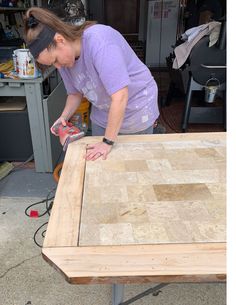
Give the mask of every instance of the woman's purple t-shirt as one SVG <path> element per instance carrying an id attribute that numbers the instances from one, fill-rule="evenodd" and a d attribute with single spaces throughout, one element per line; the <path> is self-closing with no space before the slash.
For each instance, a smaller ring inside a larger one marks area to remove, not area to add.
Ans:
<path id="1" fill-rule="evenodd" d="M 93 105 L 90 118 L 94 123 L 106 129 L 108 114 L 111 103 L 111 95 L 128 85 L 128 92 L 129 96 L 123 122 L 120 129 L 120 133 L 135 133 L 146 129 L 152 125 L 159 115 L 157 100 L 157 85 L 148 68 L 141 62 L 132 49 L 120 33 L 109 26 L 101 25 L 93 25 L 85 30 L 82 37 L 82 45 L 80 57 L 75 62 L 73 68 L 60 68 L 59 70 L 65 85 L 68 94 L 82 93 Z"/>

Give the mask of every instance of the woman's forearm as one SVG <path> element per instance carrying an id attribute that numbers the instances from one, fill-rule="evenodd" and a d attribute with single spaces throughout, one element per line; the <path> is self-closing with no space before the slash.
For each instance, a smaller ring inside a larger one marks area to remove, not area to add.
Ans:
<path id="1" fill-rule="evenodd" d="M 124 115 L 128 100 L 128 88 L 126 87 L 113 94 L 112 96 L 112 100 L 110 108 L 108 117 L 108 121 L 105 133 L 105 138 L 106 138 L 110 140 L 115 141 L 120 129 L 124 116 Z"/>
<path id="2" fill-rule="evenodd" d="M 66 104 L 62 113 L 61 116 L 62 117 L 66 120 L 69 120 L 79 106 L 82 98 L 82 96 L 79 92 L 78 94 L 68 95 L 66 102 Z"/>

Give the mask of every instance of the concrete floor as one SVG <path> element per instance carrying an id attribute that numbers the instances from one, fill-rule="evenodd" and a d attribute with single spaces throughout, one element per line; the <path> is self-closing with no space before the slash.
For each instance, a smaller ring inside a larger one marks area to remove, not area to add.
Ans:
<path id="1" fill-rule="evenodd" d="M 50 190 L 56 186 L 51 174 L 43 174 L 35 173 L 33 169 L 21 169 L 0 181 L 0 242 L 1 246 L 0 251 L 0 305 L 111 305 L 112 294 L 111 285 L 71 285 L 67 283 L 61 275 L 44 261 L 41 256 L 41 249 L 34 244 L 33 235 L 40 225 L 48 221 L 48 215 L 38 218 L 30 218 L 25 215 L 25 209 L 31 204 L 45 198 Z M 136 305 L 192 305 L 226 305 L 226 293 L 225 284 L 212 284 L 171 284 L 163 288 L 161 293 L 157 297 L 149 295 L 133 303 Z M 139 293 L 155 285 L 125 285 L 125 299 L 128 299 Z M 41 204 L 34 208 L 42 212 L 45 208 L 45 204 Z M 37 241 L 41 243 L 43 240 L 39 237 Z"/>

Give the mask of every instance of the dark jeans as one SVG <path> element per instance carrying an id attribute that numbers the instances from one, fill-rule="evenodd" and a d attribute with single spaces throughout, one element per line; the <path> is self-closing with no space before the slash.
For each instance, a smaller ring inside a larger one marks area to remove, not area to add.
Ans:
<path id="1" fill-rule="evenodd" d="M 96 124 L 92 122 L 92 136 L 104 136 L 105 132 L 105 128 L 101 127 Z M 133 135 L 146 134 L 153 134 L 153 125 L 148 128 L 142 131 L 136 133 L 132 133 Z M 119 133 L 119 135 L 127 135 L 125 134 Z"/>

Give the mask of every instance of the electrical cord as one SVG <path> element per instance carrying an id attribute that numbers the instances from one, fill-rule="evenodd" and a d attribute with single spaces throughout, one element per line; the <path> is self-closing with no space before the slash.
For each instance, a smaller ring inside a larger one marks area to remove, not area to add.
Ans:
<path id="1" fill-rule="evenodd" d="M 37 242 L 37 238 L 36 238 L 38 233 L 42 227 L 43 227 L 49 223 L 47 222 L 46 222 L 40 226 L 36 231 L 34 234 L 33 238 L 34 242 L 38 247 L 42 248 L 42 245 Z M 45 237 L 46 229 L 41 233 L 41 237 L 43 238 Z"/>
<path id="2" fill-rule="evenodd" d="M 25 210 L 25 215 L 29 217 L 31 217 L 30 213 L 28 213 L 29 209 L 30 209 L 33 207 L 42 203 L 45 203 L 45 212 L 44 212 L 41 214 L 37 215 L 37 218 L 41 217 L 47 214 L 50 216 L 50 211 L 52 208 L 53 204 L 53 200 L 55 196 L 51 196 L 52 192 L 56 191 L 56 187 L 49 192 L 46 198 L 40 201 L 34 203 L 28 206 Z M 40 230 L 46 225 L 48 224 L 48 222 L 44 222 L 35 232 L 33 238 L 34 242 L 38 247 L 42 248 L 42 245 L 37 241 Z M 41 234 L 41 239 L 45 237 L 46 230 L 43 230 Z"/>
<path id="3" fill-rule="evenodd" d="M 29 213 L 28 214 L 29 209 L 39 204 L 44 203 L 45 203 L 45 212 L 39 215 L 37 215 L 38 218 L 43 216 L 47 214 L 50 216 L 50 211 L 52 208 L 53 204 L 53 200 L 55 196 L 56 195 L 50 196 L 52 193 L 53 192 L 55 192 L 56 188 L 56 187 L 49 192 L 46 198 L 38 202 L 32 204 L 28 206 L 25 210 L 25 215 L 29 217 L 31 217 Z M 40 230 L 46 225 L 48 224 L 48 222 L 44 222 L 35 232 L 33 238 L 34 242 L 38 247 L 42 248 L 42 244 L 41 244 L 37 241 Z M 62 155 L 63 151 L 62 149 L 61 152 L 58 158 L 56 164 L 56 168 L 59 164 L 58 163 Z M 46 229 L 42 231 L 41 235 L 41 239 L 43 239 L 45 237 Z M 30 157 L 29 159 L 24 162 L 29 162 Z M 58 179 L 59 181 L 59 178 Z"/>

